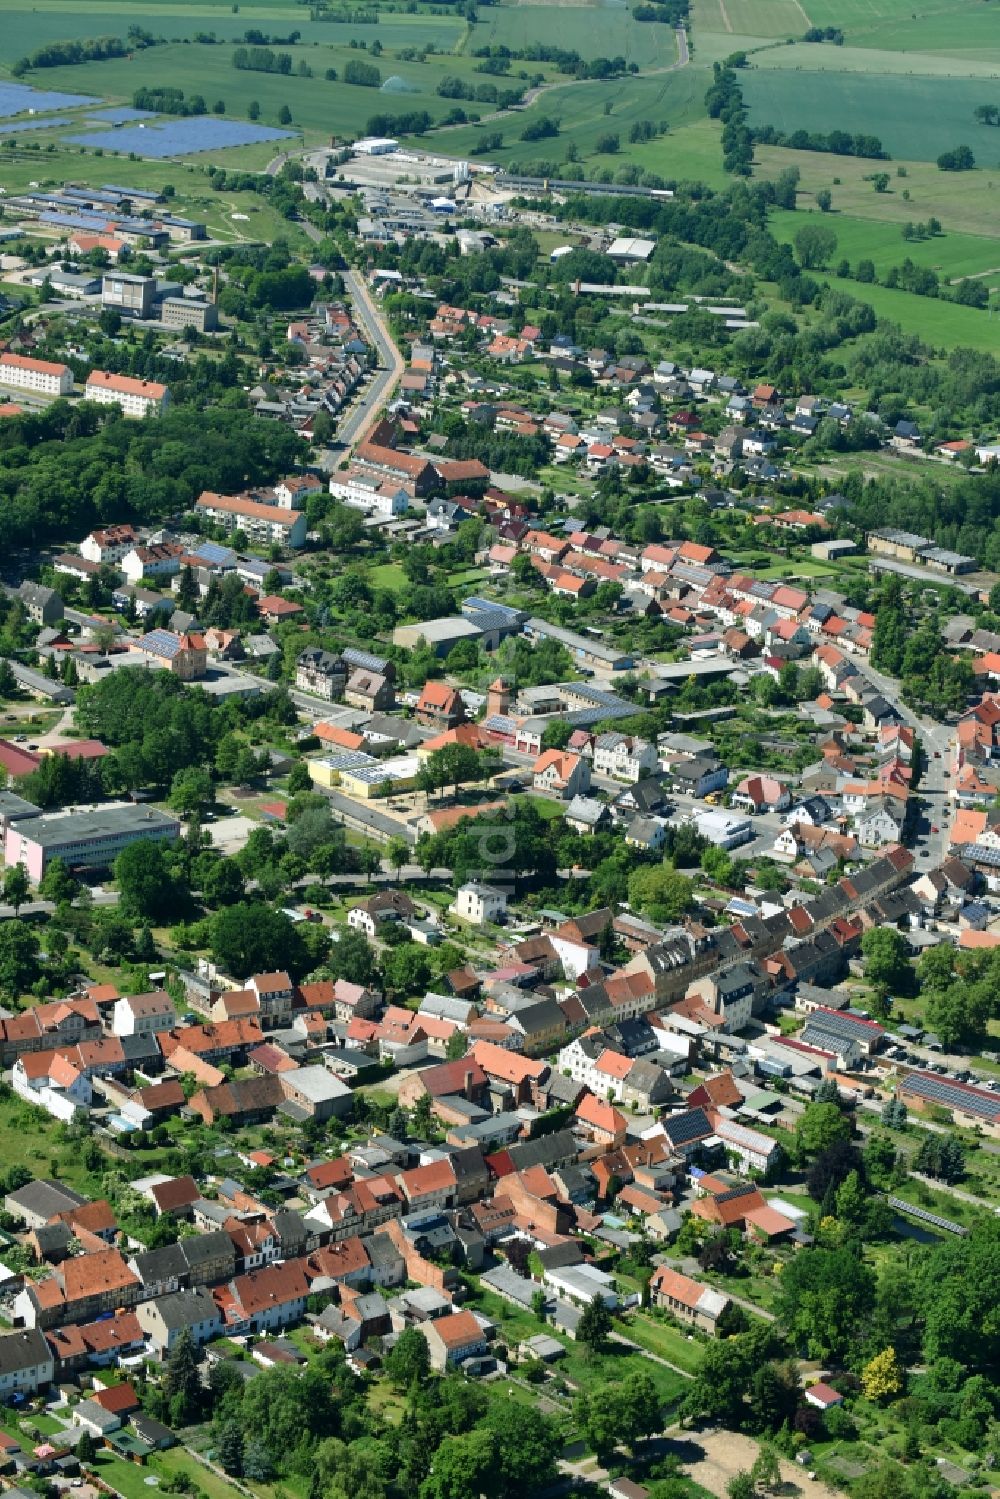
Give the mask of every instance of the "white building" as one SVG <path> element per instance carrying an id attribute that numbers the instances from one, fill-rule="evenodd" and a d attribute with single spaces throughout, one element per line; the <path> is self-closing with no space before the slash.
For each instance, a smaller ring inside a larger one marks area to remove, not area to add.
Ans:
<path id="1" fill-rule="evenodd" d="M 85 399 L 102 404 L 117 404 L 127 417 L 137 418 L 160 414 L 167 406 L 170 398 L 168 387 L 156 382 L 141 380 L 104 371 L 93 371 L 88 378 L 85 389 Z"/>
<path id="2" fill-rule="evenodd" d="M 176 1013 L 169 995 L 160 990 L 141 995 L 121 997 L 115 1004 L 112 1014 L 112 1033 L 117 1036 L 154 1034 L 172 1028 L 176 1021 Z"/>
<path id="3" fill-rule="evenodd" d="M 4 352 L 0 357 L 0 384 L 11 386 L 49 396 L 69 395 L 73 388 L 73 376 L 69 368 L 65 365 Z"/>
<path id="4" fill-rule="evenodd" d="M 98 565 L 118 563 L 135 546 L 137 538 L 131 525 L 119 525 L 93 531 L 81 542 L 79 549 L 81 557 Z"/>
<path id="5" fill-rule="evenodd" d="M 598 736 L 594 745 L 593 765 L 595 774 L 601 774 L 634 784 L 658 767 L 658 756 L 655 747 L 647 741 L 612 732 L 607 732 Z"/>
<path id="6" fill-rule="evenodd" d="M 129 583 L 138 584 L 143 578 L 159 578 L 172 576 L 180 572 L 183 548 L 174 542 L 134 546 L 121 558 L 121 569 Z"/>
<path id="7" fill-rule="evenodd" d="M 751 840 L 754 835 L 751 821 L 747 818 L 738 817 L 724 811 L 709 811 L 695 815 L 695 824 L 698 832 L 712 843 L 724 849 L 731 849 Z"/>
<path id="8" fill-rule="evenodd" d="M 197 500 L 195 509 L 220 525 L 229 532 L 242 531 L 252 543 L 275 544 L 298 550 L 306 543 L 307 523 L 304 512 L 287 509 L 279 505 L 268 505 L 240 496 L 225 496 L 206 491 Z"/>
<path id="9" fill-rule="evenodd" d="M 507 912 L 507 896 L 503 891 L 495 887 L 476 882 L 468 882 L 458 889 L 452 911 L 462 919 L 477 925 L 481 925 L 494 922 Z"/>
<path id="10" fill-rule="evenodd" d="M 64 1123 L 70 1123 L 79 1115 L 88 1112 L 92 1099 L 92 1086 L 89 1079 L 61 1052 L 39 1053 L 28 1053 L 17 1059 L 12 1070 L 11 1080 L 14 1091 L 23 1099 L 45 1110 Z"/>
<path id="11" fill-rule="evenodd" d="M 380 519 L 388 520 L 407 513 L 409 506 L 409 497 L 404 489 L 390 479 L 379 480 L 372 476 L 349 470 L 342 474 L 332 476 L 329 485 L 330 494 L 353 508 L 357 508 Z"/>

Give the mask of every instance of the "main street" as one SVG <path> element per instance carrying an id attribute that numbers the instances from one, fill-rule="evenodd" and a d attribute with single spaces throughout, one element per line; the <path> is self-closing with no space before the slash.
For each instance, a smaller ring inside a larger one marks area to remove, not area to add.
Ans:
<path id="1" fill-rule="evenodd" d="M 923 750 L 924 768 L 918 789 L 918 797 L 925 803 L 918 813 L 912 833 L 911 845 L 920 870 L 935 868 L 947 853 L 951 806 L 949 801 L 947 777 L 951 770 L 955 730 L 950 726 L 920 715 L 902 702 L 899 682 L 881 673 L 866 662 L 862 670 L 886 700 L 896 708 L 904 722 L 918 734 Z"/>
<path id="2" fill-rule="evenodd" d="M 362 276 L 350 269 L 343 271 L 343 278 L 356 318 L 366 339 L 376 350 L 377 366 L 365 388 L 341 418 L 337 435 L 337 445 L 346 451 L 352 449 L 377 418 L 388 402 L 405 368 L 405 362 Z M 318 244 L 324 237 L 322 232 L 308 221 L 302 221 L 302 227 L 309 238 Z"/>

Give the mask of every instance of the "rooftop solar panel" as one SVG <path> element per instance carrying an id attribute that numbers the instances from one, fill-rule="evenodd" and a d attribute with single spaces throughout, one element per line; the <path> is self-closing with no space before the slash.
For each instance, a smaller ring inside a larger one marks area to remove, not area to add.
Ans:
<path id="1" fill-rule="evenodd" d="M 1000 1097 L 967 1085 L 945 1079 L 929 1073 L 915 1072 L 907 1077 L 905 1085 L 907 1090 L 944 1107 L 990 1119 L 1000 1118 Z"/>
<path id="2" fill-rule="evenodd" d="M 179 637 L 171 632 L 160 629 L 156 629 L 147 633 L 139 642 L 141 648 L 153 654 L 167 658 L 172 658 L 177 652 L 180 647 Z"/>

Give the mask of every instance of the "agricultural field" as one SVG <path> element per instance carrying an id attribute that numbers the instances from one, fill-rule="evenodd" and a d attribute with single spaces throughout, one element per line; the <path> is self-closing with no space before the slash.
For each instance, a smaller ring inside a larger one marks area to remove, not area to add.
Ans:
<path id="1" fill-rule="evenodd" d="M 304 61 L 313 71 L 313 78 L 235 70 L 230 47 L 192 44 L 176 44 L 147 49 L 131 58 L 117 58 L 44 71 L 47 88 L 74 88 L 117 101 L 129 101 L 137 87 L 177 86 L 189 94 L 202 93 L 210 107 L 220 98 L 226 105 L 226 118 L 245 119 L 251 100 L 260 103 L 260 123 L 274 127 L 283 104 L 291 108 L 293 129 L 301 131 L 307 144 L 329 139 L 330 134 L 362 134 L 371 114 L 421 109 L 440 119 L 454 104 L 434 91 L 446 73 L 483 80 L 473 72 L 473 60 L 450 55 L 406 62 L 384 53 L 377 61 L 383 80 L 382 88 L 368 88 L 327 81 L 323 75 L 331 67 L 341 75 L 346 62 L 366 56 L 343 41 L 337 45 L 314 44 L 288 48 L 293 58 L 293 72 Z M 115 130 L 107 129 L 107 149 L 114 149 Z"/>
<path id="2" fill-rule="evenodd" d="M 959 347 L 972 348 L 995 354 L 1000 340 L 1000 324 L 987 312 L 898 290 L 864 284 L 834 276 L 824 277 L 820 272 L 820 279 L 825 279 L 847 294 L 872 306 L 878 317 L 897 323 L 906 333 L 915 334 L 932 347 L 946 350 Z"/>
<path id="3" fill-rule="evenodd" d="M 531 3 L 488 7 L 480 12 L 478 24 L 469 39 L 469 46 L 505 45 L 514 51 L 532 43 L 574 49 L 584 58 L 624 56 L 628 62 L 635 62 L 645 71 L 672 64 L 677 60 L 673 32 L 663 24 L 636 22 L 631 11 L 614 4 L 586 4 L 571 6 Z"/>
<path id="4" fill-rule="evenodd" d="M 826 132 L 836 129 L 867 132 L 877 135 L 892 158 L 934 161 L 941 152 L 962 144 L 972 145 L 979 166 L 1000 167 L 1000 130 L 977 124 L 972 113 L 988 92 L 981 81 L 924 77 L 916 78 L 865 73 L 825 72 L 751 68 L 742 75 L 741 84 L 752 127 L 769 125 L 787 133 L 799 129 Z"/>
<path id="5" fill-rule="evenodd" d="M 137 21 L 156 36 L 179 41 L 193 38 L 197 32 L 213 34 L 221 41 L 240 41 L 248 27 L 255 27 L 278 37 L 298 30 L 304 42 L 339 45 L 378 37 L 385 49 L 432 44 L 440 52 L 453 51 L 468 29 L 459 15 L 381 11 L 378 24 L 322 22 L 310 20 L 308 10 L 294 4 L 268 0 L 243 0 L 238 11 L 218 0 L 146 0 L 138 14 L 134 6 L 107 0 L 95 9 L 72 4 L 70 0 L 43 0 L 36 6 L 7 3 L 0 6 L 0 67 L 44 45 L 55 41 L 125 35 L 129 26 Z M 42 86 L 44 76 L 33 75 L 32 81 Z"/>

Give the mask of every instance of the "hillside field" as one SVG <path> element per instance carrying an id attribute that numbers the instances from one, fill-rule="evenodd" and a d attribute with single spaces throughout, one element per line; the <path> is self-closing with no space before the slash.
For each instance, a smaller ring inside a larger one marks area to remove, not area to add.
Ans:
<path id="1" fill-rule="evenodd" d="M 949 280 L 995 272 L 994 280 L 1000 282 L 1000 241 L 985 235 L 974 235 L 948 232 L 922 240 L 904 240 L 898 226 L 835 212 L 822 216 L 822 223 L 837 235 L 837 247 L 831 262 L 846 258 L 853 266 L 862 258 L 872 259 L 877 273 L 881 274 L 907 257 L 916 264 L 936 271 L 941 277 Z M 773 211 L 768 224 L 777 239 L 791 243 L 802 225 L 817 222 L 818 210 L 812 213 L 800 207 L 797 211 Z"/>
<path id="2" fill-rule="evenodd" d="M 740 76 L 752 127 L 772 126 L 787 133 L 800 129 L 821 132 L 836 130 L 864 131 L 876 135 L 892 158 L 934 161 L 942 151 L 964 144 L 971 145 L 979 166 L 1000 167 L 1000 129 L 978 124 L 973 117 L 974 108 L 995 91 L 977 79 L 906 77 L 863 73 L 769 70 L 750 68 Z M 880 170 L 873 162 L 868 170 Z"/>

